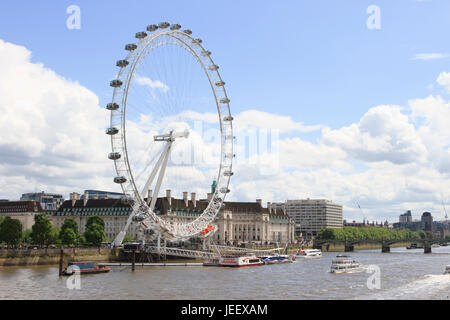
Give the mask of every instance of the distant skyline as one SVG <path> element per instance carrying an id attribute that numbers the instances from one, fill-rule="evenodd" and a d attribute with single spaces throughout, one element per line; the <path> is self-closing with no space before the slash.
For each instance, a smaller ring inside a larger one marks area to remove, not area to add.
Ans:
<path id="1" fill-rule="evenodd" d="M 110 142 L 104 131 L 110 121 L 104 106 L 111 100 L 112 92 L 108 82 L 116 77 L 115 61 L 124 57 L 124 45 L 135 40 L 133 35 L 150 24 L 168 21 L 193 30 L 211 52 L 227 85 L 237 135 L 253 130 L 270 130 L 279 134 L 278 149 L 255 155 L 254 162 L 237 159 L 228 200 L 278 202 L 290 199 L 325 198 L 344 206 L 344 219 L 395 222 L 408 209 L 418 216 L 428 210 L 438 221 L 446 216 L 441 202 L 450 203 L 450 45 L 447 40 L 450 29 L 450 2 L 433 0 L 284 1 L 280 3 L 257 1 L 222 3 L 195 0 L 191 1 L 56 1 L 3 1 L 0 19 L 0 126 L 4 130 L 0 136 L 0 198 L 19 199 L 22 193 L 44 191 L 64 194 L 91 189 L 121 191 L 113 182 L 114 165 L 105 157 L 110 150 Z M 80 29 L 67 29 L 67 8 L 72 5 L 80 7 Z M 374 12 L 369 10 L 372 5 L 379 9 L 379 27 L 370 28 Z M 261 166 L 275 162 L 277 170 L 262 172 Z M 142 78 L 142 82 L 150 86 L 163 85 Z M 213 177 L 207 176 L 202 190 L 207 189 Z M 202 119 L 215 115 L 212 108 Z M 243 141 L 237 141 L 239 152 Z"/>

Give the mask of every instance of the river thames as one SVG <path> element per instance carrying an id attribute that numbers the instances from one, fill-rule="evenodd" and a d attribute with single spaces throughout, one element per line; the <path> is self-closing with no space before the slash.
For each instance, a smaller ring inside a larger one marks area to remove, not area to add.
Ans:
<path id="1" fill-rule="evenodd" d="M 349 253 L 354 259 L 366 265 L 376 266 L 379 271 L 379 288 L 367 285 L 369 277 L 376 277 L 374 273 L 333 274 L 329 273 L 331 262 L 337 253 L 324 253 L 321 260 L 299 260 L 294 263 L 246 268 L 225 268 L 197 266 L 193 267 L 137 267 L 134 273 L 127 267 L 112 267 L 110 273 L 82 276 L 80 290 L 67 289 L 67 277 L 58 278 L 58 267 L 0 267 L 0 299 L 78 299 L 158 299 L 181 300 L 254 300 L 352 299 L 419 299 L 450 300 L 450 275 L 443 275 L 446 265 L 450 265 L 450 247 L 433 248 L 433 254 L 424 254 L 422 250 L 407 250 L 403 248 L 392 248 L 391 253 L 382 253 L 377 250 L 368 250 Z"/>

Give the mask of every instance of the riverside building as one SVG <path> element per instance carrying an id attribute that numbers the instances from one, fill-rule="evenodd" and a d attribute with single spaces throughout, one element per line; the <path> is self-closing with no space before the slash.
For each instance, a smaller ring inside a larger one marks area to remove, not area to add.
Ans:
<path id="1" fill-rule="evenodd" d="M 310 238 L 317 236 L 320 230 L 326 228 L 343 228 L 343 214 L 342 205 L 336 204 L 329 200 L 321 199 L 307 199 L 305 200 L 287 200 L 285 204 L 287 213 L 295 223 L 295 234 L 309 239 Z"/>
<path id="2" fill-rule="evenodd" d="M 263 208 L 261 199 L 254 202 L 225 202 L 223 207 L 219 212 L 214 223 L 218 227 L 212 238 L 215 243 L 225 245 L 262 244 L 290 243 L 294 241 L 294 223 L 286 211 L 275 209 L 269 202 L 267 208 Z M 111 241 L 123 229 L 132 210 L 130 204 L 122 199 L 91 199 L 86 192 L 82 200 L 78 193 L 71 193 L 71 199 L 64 202 L 59 209 L 50 216 L 53 226 L 60 228 L 66 218 L 72 218 L 77 222 L 80 234 L 84 232 L 87 220 L 90 216 L 97 215 L 105 221 L 105 234 Z M 185 223 L 197 219 L 207 206 L 212 196 L 212 192 L 208 194 L 207 198 L 198 200 L 195 193 L 191 193 L 188 199 L 188 192 L 184 192 L 182 198 L 173 198 L 170 190 L 166 190 L 166 196 L 158 198 L 155 205 L 155 213 L 168 221 L 175 223 Z M 138 231 L 135 224 L 131 224 L 127 233 L 133 237 L 138 237 Z M 150 204 L 151 198 L 151 191 L 145 200 Z"/>
<path id="3" fill-rule="evenodd" d="M 35 201 L 0 201 L 0 217 L 8 217 L 19 220 L 21 222 L 23 230 L 30 230 L 34 224 L 34 215 L 44 212 L 39 202 Z"/>

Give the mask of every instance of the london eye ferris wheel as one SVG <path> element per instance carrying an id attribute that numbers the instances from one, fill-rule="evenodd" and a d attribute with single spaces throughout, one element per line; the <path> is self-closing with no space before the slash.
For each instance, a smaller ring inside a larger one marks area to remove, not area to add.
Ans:
<path id="1" fill-rule="evenodd" d="M 112 100 L 106 107 L 110 112 L 110 126 L 105 132 L 111 136 L 111 152 L 107 157 L 114 161 L 116 172 L 114 182 L 120 185 L 133 210 L 123 231 L 119 233 L 114 242 L 116 246 L 121 243 L 131 223 L 137 223 L 143 236 L 159 235 L 172 240 L 184 240 L 211 231 L 211 224 L 222 206 L 229 189 L 229 183 L 232 175 L 233 149 L 233 129 L 228 97 L 225 88 L 225 83 L 220 76 L 219 67 L 211 58 L 211 52 L 204 48 L 201 39 L 194 37 L 191 30 L 183 29 L 180 25 L 163 22 L 157 25 L 149 25 L 146 30 L 136 33 L 136 41 L 125 46 L 128 55 L 115 63 L 119 69 L 117 77 L 109 83 L 114 90 Z M 203 193 L 212 177 L 216 180 L 216 187 L 206 207 L 195 219 L 185 223 L 164 219 L 155 208 L 158 196 L 164 187 L 178 193 L 189 189 Z"/>

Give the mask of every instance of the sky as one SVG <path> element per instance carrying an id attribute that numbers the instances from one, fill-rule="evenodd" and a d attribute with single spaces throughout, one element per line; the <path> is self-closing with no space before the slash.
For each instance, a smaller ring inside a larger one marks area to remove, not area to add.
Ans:
<path id="1" fill-rule="evenodd" d="M 426 210 L 438 219 L 444 219 L 443 203 L 450 203 L 450 44 L 447 40 L 450 29 L 450 1 L 438 0 L 269 1 L 75 1 L 14 1 L 4 0 L 0 14 L 0 125 L 0 198 L 18 199 L 22 193 L 38 191 L 61 193 L 65 196 L 88 189 L 121 190 L 112 181 L 114 167 L 105 155 L 110 151 L 109 139 L 104 133 L 109 120 L 104 107 L 111 100 L 112 92 L 108 82 L 117 76 L 115 62 L 125 56 L 124 45 L 134 41 L 134 34 L 150 24 L 166 21 L 191 29 L 211 52 L 225 81 L 237 137 L 237 157 L 228 200 L 280 202 L 288 199 L 325 198 L 344 205 L 344 218 L 351 220 L 397 221 L 400 214 L 410 209 L 416 219 Z M 249 154 L 240 138 L 252 130 L 276 132 L 277 146 L 265 153 Z M 80 28 L 71 29 L 66 26 L 71 14 L 66 11 L 73 4 L 80 9 Z M 208 175 L 201 182 L 207 190 L 211 179 Z"/>

